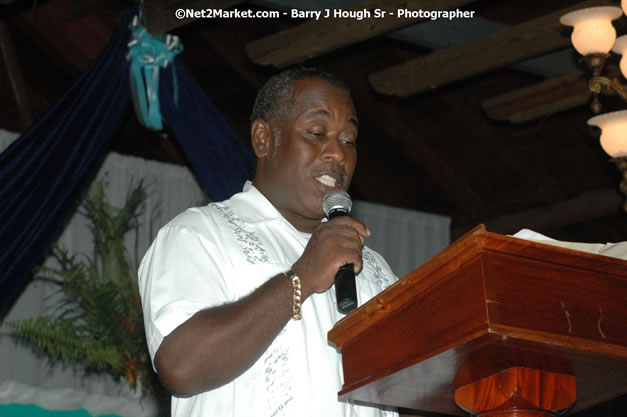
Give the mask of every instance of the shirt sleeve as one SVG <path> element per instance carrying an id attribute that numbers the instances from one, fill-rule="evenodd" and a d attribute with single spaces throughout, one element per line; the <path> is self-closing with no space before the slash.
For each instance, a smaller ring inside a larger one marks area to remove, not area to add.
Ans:
<path id="1" fill-rule="evenodd" d="M 162 228 L 141 263 L 138 273 L 147 341 L 151 358 L 153 358 L 163 339 L 176 328 L 199 311 L 211 307 L 229 302 L 229 290 L 225 276 L 225 260 L 218 243 L 193 227 L 171 224 Z"/>

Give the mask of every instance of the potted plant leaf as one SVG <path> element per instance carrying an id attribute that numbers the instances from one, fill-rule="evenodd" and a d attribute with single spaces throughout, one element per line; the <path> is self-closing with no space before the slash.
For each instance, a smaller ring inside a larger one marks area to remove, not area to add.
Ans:
<path id="1" fill-rule="evenodd" d="M 115 207 L 105 201 L 103 182 L 98 182 L 93 185 L 80 205 L 81 213 L 87 217 L 94 244 L 92 256 L 72 254 L 56 244 L 51 247 L 51 254 L 58 264 L 53 267 L 39 267 L 34 278 L 52 283 L 58 287 L 60 300 L 55 306 L 51 314 L 7 323 L 13 330 L 14 335 L 46 353 L 52 362 L 67 361 L 77 364 L 86 372 L 108 373 L 116 379 L 126 381 L 131 388 L 136 389 L 140 385 L 143 394 L 151 393 L 158 388 L 147 351 L 141 306 L 137 283 L 136 266 L 124 244 L 124 238 L 129 233 L 137 233 L 139 227 L 138 218 L 146 197 L 145 188 L 141 181 L 128 192 L 124 207 Z"/>

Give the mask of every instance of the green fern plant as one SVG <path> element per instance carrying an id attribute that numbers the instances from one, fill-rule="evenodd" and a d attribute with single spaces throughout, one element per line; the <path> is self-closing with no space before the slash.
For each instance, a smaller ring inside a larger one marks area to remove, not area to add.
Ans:
<path id="1" fill-rule="evenodd" d="M 91 189 L 81 204 L 81 213 L 87 217 L 94 242 L 93 256 L 79 258 L 56 244 L 52 246 L 51 253 L 58 263 L 58 267 L 41 267 L 34 278 L 51 282 L 59 287 L 61 301 L 52 314 L 8 323 L 15 336 L 26 341 L 47 354 L 52 361 L 70 361 L 80 365 L 87 372 L 108 372 L 117 380 L 124 378 L 134 390 L 139 379 L 144 394 L 152 392 L 154 375 L 148 356 L 135 265 L 130 261 L 128 252 L 124 245 L 124 237 L 131 232 L 138 232 L 138 218 L 147 193 L 141 181 L 128 193 L 124 207 L 118 208 L 105 201 L 102 182 L 97 182 Z"/>

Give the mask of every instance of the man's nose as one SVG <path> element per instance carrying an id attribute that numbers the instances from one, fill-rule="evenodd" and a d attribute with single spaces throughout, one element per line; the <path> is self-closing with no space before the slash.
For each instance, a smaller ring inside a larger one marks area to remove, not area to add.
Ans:
<path id="1" fill-rule="evenodd" d="M 338 137 L 334 136 L 335 137 L 328 137 L 323 150 L 323 159 L 328 160 L 332 159 L 339 163 L 345 159 L 345 151 L 342 146 Z"/>

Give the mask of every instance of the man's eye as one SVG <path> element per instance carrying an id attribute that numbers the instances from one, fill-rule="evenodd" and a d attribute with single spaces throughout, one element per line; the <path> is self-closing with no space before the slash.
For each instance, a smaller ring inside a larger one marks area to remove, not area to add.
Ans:
<path id="1" fill-rule="evenodd" d="M 339 138 L 340 142 L 343 144 L 349 145 L 356 146 L 356 139 L 350 136 L 344 136 Z"/>

